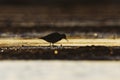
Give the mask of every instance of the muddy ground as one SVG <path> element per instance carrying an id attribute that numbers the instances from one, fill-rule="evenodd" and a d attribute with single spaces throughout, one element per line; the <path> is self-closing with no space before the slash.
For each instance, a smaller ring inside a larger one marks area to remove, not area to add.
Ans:
<path id="1" fill-rule="evenodd" d="M 60 47 L 56 46 L 52 47 L 46 46 L 24 46 L 18 47 L 13 46 L 9 47 L 0 47 L 0 59 L 3 60 L 120 60 L 120 47 L 114 46 L 115 47 L 97 46 L 79 46 L 81 47 L 71 46 L 73 47 L 68 46 Z"/>

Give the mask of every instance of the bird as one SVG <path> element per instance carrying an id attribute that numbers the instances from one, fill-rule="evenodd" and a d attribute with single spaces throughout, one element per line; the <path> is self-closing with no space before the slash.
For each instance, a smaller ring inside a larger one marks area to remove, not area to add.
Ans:
<path id="1" fill-rule="evenodd" d="M 51 33 L 45 36 L 40 38 L 41 39 L 42 39 L 50 43 L 50 46 L 54 46 L 54 42 L 55 43 L 63 39 L 66 39 L 67 41 L 67 38 L 65 34 L 61 34 L 57 32 L 52 32 L 54 33 Z"/>

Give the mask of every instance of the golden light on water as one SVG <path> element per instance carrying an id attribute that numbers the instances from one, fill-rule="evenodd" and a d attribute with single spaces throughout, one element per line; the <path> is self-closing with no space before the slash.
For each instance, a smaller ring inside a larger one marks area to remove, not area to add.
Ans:
<path id="1" fill-rule="evenodd" d="M 58 46 L 62 45 L 63 46 L 89 46 L 93 45 L 98 46 L 120 46 L 120 39 L 67 39 L 70 41 L 67 42 L 66 40 L 62 40 L 54 44 L 54 45 Z M 0 46 L 48 46 L 51 44 L 41 39 L 0 39 Z"/>

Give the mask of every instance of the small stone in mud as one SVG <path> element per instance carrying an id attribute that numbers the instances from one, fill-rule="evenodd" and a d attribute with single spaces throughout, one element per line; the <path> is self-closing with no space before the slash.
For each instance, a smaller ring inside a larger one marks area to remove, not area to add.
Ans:
<path id="1" fill-rule="evenodd" d="M 54 50 L 54 54 L 58 55 L 56 54 L 58 54 L 58 50 Z"/>

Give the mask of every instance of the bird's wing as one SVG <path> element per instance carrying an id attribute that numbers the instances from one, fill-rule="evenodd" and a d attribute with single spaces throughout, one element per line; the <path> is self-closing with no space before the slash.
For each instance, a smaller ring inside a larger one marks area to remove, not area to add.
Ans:
<path id="1" fill-rule="evenodd" d="M 40 39 L 49 38 L 47 39 L 51 38 L 56 37 L 60 35 L 58 32 L 53 32 L 55 33 L 52 33 L 40 38 Z"/>

